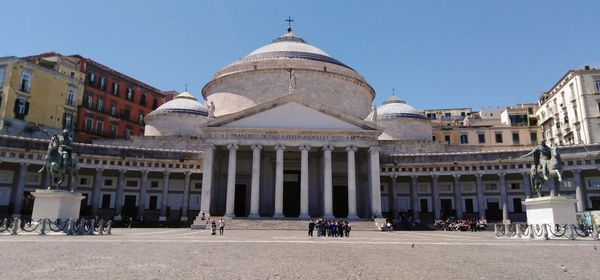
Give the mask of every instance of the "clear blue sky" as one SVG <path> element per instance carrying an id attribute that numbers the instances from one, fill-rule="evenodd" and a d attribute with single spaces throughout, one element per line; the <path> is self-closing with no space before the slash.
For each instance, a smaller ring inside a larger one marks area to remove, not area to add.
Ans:
<path id="1" fill-rule="evenodd" d="M 431 108 L 507 106 L 520 102 L 535 102 L 540 93 L 553 85 L 566 71 L 588 65 L 600 67 L 600 4 L 595 1 L 306 1 L 106 1 L 24 1 L 3 1 L 0 22 L 0 56 L 25 56 L 52 50 L 65 54 L 81 54 L 163 90 L 173 89 L 181 91 L 188 82 L 190 91 L 198 97 L 202 87 L 217 70 L 284 33 L 286 28 L 285 18 L 293 16 L 295 33 L 355 69 L 367 79 L 377 92 L 375 103 L 379 105 L 396 88 L 396 95 L 419 109 Z"/>

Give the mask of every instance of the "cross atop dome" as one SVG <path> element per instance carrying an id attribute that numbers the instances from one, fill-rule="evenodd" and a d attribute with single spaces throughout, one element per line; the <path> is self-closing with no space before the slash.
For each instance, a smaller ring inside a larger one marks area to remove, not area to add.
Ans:
<path id="1" fill-rule="evenodd" d="M 290 17 L 292 16 L 288 16 L 288 19 L 284 20 L 288 22 L 288 27 L 287 31 L 290 32 L 292 31 L 291 24 L 294 20 Z"/>

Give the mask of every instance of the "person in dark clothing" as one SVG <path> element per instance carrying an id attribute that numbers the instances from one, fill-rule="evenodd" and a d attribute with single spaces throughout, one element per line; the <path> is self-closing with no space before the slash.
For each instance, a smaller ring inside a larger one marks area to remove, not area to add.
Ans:
<path id="1" fill-rule="evenodd" d="M 311 219 L 308 225 L 308 236 L 313 236 L 313 232 L 315 227 L 315 222 Z"/>

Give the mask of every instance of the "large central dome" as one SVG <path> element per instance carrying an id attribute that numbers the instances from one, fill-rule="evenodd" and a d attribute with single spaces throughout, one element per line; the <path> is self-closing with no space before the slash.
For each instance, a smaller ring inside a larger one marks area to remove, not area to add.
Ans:
<path id="1" fill-rule="evenodd" d="M 207 101 L 215 103 L 215 116 L 233 113 L 287 95 L 300 95 L 345 113 L 362 119 L 368 115 L 375 93 L 372 88 L 361 75 L 351 68 L 317 47 L 311 45 L 288 29 L 288 32 L 277 38 L 270 43 L 253 51 L 244 57 L 232 63 L 216 73 L 212 80 L 204 86 L 202 93 Z"/>

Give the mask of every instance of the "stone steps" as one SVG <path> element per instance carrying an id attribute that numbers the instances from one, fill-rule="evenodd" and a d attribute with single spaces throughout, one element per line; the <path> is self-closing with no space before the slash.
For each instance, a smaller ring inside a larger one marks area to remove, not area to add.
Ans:
<path id="1" fill-rule="evenodd" d="M 223 218 L 225 222 L 225 228 L 228 230 L 307 230 L 309 221 L 310 220 L 288 218 L 284 219 L 271 219 L 273 218 L 256 219 L 221 217 L 211 216 L 208 224 L 204 221 L 197 219 L 191 227 L 193 229 L 208 229 L 210 226 L 210 221 L 214 220 L 218 222 L 219 219 Z M 354 230 L 363 231 L 374 231 L 378 230 L 373 220 L 355 220 L 350 222 L 353 232 Z"/>

